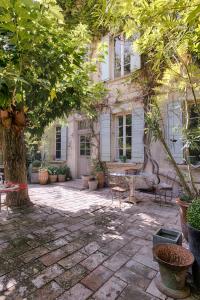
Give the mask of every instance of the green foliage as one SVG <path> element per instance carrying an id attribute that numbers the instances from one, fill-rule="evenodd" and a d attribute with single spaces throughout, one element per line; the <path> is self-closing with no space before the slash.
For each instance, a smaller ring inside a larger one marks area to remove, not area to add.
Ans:
<path id="1" fill-rule="evenodd" d="M 200 230 L 200 199 L 196 199 L 198 200 L 193 200 L 192 204 L 189 206 L 187 214 L 187 218 L 189 225 L 190 225 L 194 228 L 198 230 Z"/>
<path id="2" fill-rule="evenodd" d="M 40 167 L 41 165 L 41 161 L 37 160 L 35 160 L 32 162 L 32 166 L 35 167 Z"/>
<path id="3" fill-rule="evenodd" d="M 101 162 L 103 161 L 96 159 L 98 160 L 93 160 L 93 166 L 94 172 L 104 172 L 104 174 L 106 170 L 106 166 L 105 162 Z"/>
<path id="4" fill-rule="evenodd" d="M 63 167 L 59 167 L 58 170 L 58 175 L 66 175 L 67 178 L 70 178 L 71 176 L 70 172 L 70 168 L 67 166 L 61 166 Z"/>
<path id="5" fill-rule="evenodd" d="M 101 84 L 93 84 L 90 78 L 90 74 L 95 71 L 95 66 L 86 59 L 88 49 L 91 39 L 86 25 L 78 24 L 71 29 L 65 24 L 63 15 L 54 1 L 9 0 L 0 2 L 0 108 L 6 109 L 19 109 L 24 108 L 28 119 L 28 126 L 29 130 L 32 135 L 42 135 L 44 128 L 57 117 L 62 117 L 64 113 L 68 114 L 73 110 L 86 110 L 89 105 L 102 97 L 104 88 Z"/>
<path id="6" fill-rule="evenodd" d="M 48 174 L 51 175 L 57 175 L 58 173 L 58 167 L 52 166 L 48 166 Z"/>
<path id="7" fill-rule="evenodd" d="M 185 201 L 183 202 L 191 203 L 193 199 L 193 198 L 188 195 L 184 194 L 183 193 L 180 197 L 180 200 Z"/>

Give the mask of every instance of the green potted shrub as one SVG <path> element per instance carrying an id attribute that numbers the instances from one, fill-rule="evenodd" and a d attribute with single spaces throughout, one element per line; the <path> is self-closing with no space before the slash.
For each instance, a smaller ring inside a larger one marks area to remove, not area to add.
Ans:
<path id="1" fill-rule="evenodd" d="M 65 165 L 66 166 L 62 166 L 58 168 L 58 182 L 62 182 L 66 181 L 66 178 L 69 178 L 69 167 Z"/>
<path id="2" fill-rule="evenodd" d="M 195 258 L 195 262 L 193 266 L 193 277 L 195 285 L 200 289 L 200 198 L 198 198 L 191 203 L 188 209 L 187 215 L 188 225 L 188 235 L 189 247 Z"/>
<path id="3" fill-rule="evenodd" d="M 58 172 L 58 167 L 53 166 L 49 166 L 48 169 L 48 171 L 50 183 L 54 183 L 57 182 Z"/>
<path id="4" fill-rule="evenodd" d="M 105 184 L 105 172 L 106 168 L 104 163 L 103 162 L 99 160 L 95 160 L 94 162 L 93 160 L 93 164 L 94 172 L 96 176 L 96 178 L 98 182 L 98 186 L 99 188 L 103 188 Z"/>
<path id="5" fill-rule="evenodd" d="M 92 191 L 96 190 L 98 185 L 98 182 L 95 177 L 91 177 L 88 182 L 89 186 L 89 190 Z"/>
<path id="6" fill-rule="evenodd" d="M 193 199 L 192 197 L 185 194 L 182 194 L 178 199 L 177 197 L 176 202 L 179 207 L 180 220 L 181 224 L 182 232 L 186 240 L 188 241 L 188 234 L 187 217 L 187 211 L 189 206 Z"/>
<path id="7" fill-rule="evenodd" d="M 41 161 L 37 160 L 34 160 L 30 166 L 29 171 L 30 169 L 29 173 L 30 171 L 29 175 L 30 173 L 29 177 L 30 175 L 30 182 L 33 183 L 39 183 L 39 169 L 41 166 Z"/>

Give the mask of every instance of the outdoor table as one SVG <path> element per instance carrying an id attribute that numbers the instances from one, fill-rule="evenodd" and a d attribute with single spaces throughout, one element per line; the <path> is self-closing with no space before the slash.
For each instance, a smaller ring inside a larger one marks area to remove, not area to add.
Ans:
<path id="1" fill-rule="evenodd" d="M 127 181 L 129 185 L 130 189 L 129 203 L 130 202 L 134 204 L 135 204 L 139 201 L 138 200 L 136 197 L 136 188 L 137 184 L 140 188 L 144 188 L 144 186 L 152 187 L 154 184 L 154 179 L 153 174 L 144 173 L 136 174 L 115 173 L 114 173 L 110 173 L 110 176 L 115 176 L 124 177 Z"/>
<path id="2" fill-rule="evenodd" d="M 17 183 L 5 182 L 7 183 L 0 183 L 0 213 L 1 211 L 2 204 L 1 200 L 1 196 L 3 193 L 6 194 L 10 192 L 17 192 L 19 191 L 27 188 L 27 184 L 23 184 Z M 7 208 L 7 212 L 8 210 L 8 206 L 6 204 Z"/>

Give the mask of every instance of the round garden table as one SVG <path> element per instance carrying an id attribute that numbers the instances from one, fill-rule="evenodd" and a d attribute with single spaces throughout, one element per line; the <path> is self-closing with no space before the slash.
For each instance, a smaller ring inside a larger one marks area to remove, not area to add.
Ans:
<path id="1" fill-rule="evenodd" d="M 1 211 L 2 204 L 1 200 L 1 196 L 2 194 L 6 194 L 10 192 L 18 192 L 27 188 L 27 184 L 21 183 L 17 183 L 7 182 L 5 183 L 0 183 L 0 213 Z M 8 211 L 8 207 L 6 204 L 7 208 L 7 212 Z"/>

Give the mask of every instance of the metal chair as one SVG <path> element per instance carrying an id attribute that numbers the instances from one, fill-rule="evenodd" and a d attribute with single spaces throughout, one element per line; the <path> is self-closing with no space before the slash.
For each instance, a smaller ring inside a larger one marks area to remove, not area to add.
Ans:
<path id="1" fill-rule="evenodd" d="M 161 182 L 158 184 L 154 186 L 155 192 L 155 200 L 156 202 L 157 198 L 160 203 L 160 205 L 162 204 L 162 200 L 164 197 L 164 201 L 165 205 L 168 201 L 172 201 L 173 197 L 173 193 L 174 185 L 176 181 L 176 174 L 175 174 L 172 172 L 168 172 L 166 177 L 166 181 L 165 182 Z"/>
<path id="2" fill-rule="evenodd" d="M 129 192 L 130 190 L 129 185 L 125 177 L 126 176 L 114 175 L 109 175 L 108 180 L 109 178 L 109 185 L 112 197 L 112 204 L 114 200 L 114 199 L 118 199 L 121 207 L 122 200 L 125 198 L 127 198 L 127 192 L 129 197 Z"/>

